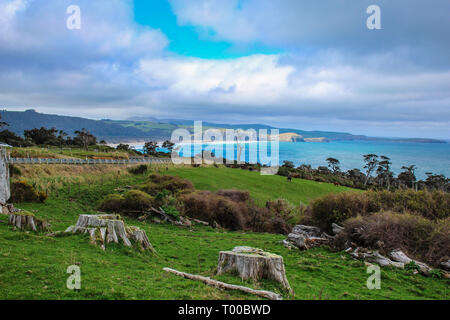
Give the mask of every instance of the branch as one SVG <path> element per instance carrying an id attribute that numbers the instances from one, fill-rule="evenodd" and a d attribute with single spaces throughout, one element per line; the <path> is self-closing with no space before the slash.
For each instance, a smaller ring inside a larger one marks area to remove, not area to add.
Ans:
<path id="1" fill-rule="evenodd" d="M 235 285 L 229 284 L 211 279 L 212 278 L 196 275 L 190 274 L 182 272 L 169 268 L 162 269 L 167 272 L 172 273 L 176 275 L 184 278 L 202 282 L 206 284 L 220 289 L 237 290 L 256 295 L 265 298 L 272 300 L 282 300 L 282 296 L 271 291 L 257 290 L 242 286 Z"/>

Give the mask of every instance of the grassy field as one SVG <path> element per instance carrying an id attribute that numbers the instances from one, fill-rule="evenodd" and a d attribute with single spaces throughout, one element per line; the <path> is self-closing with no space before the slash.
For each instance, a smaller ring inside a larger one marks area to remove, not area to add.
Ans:
<path id="1" fill-rule="evenodd" d="M 119 151 L 99 152 L 101 151 L 94 149 L 85 150 L 81 148 L 48 148 L 30 147 L 28 148 L 13 148 L 11 151 L 11 157 L 16 158 L 47 158 L 58 159 L 65 158 L 94 159 L 128 159 L 129 155 L 127 152 Z"/>
<path id="2" fill-rule="evenodd" d="M 207 227 L 182 228 L 164 224 L 148 224 L 125 218 L 127 223 L 144 229 L 158 252 L 157 256 L 134 249 L 111 244 L 105 251 L 89 244 L 89 238 L 77 235 L 53 238 L 38 234 L 14 231 L 5 223 L 6 216 L 0 216 L 0 299 L 255 299 L 256 297 L 236 292 L 218 290 L 197 282 L 180 278 L 162 271 L 162 267 L 170 267 L 182 271 L 209 276 L 231 283 L 242 284 L 241 280 L 231 275 L 214 277 L 219 251 L 232 249 L 236 245 L 249 245 L 282 255 L 286 266 L 287 277 L 295 292 L 295 296 L 290 296 L 269 280 L 257 283 L 243 282 L 249 286 L 281 292 L 286 299 L 448 299 L 448 280 L 426 278 L 406 270 L 382 269 L 381 290 L 369 290 L 366 286 L 366 268 L 363 262 L 353 260 L 346 253 L 334 253 L 322 247 L 304 252 L 286 249 L 280 242 L 285 237 L 281 235 L 235 232 L 228 232 Z M 145 176 L 130 176 L 123 167 L 120 174 L 115 174 L 115 169 L 105 170 L 103 174 L 95 175 L 91 172 L 76 172 L 83 183 L 79 183 L 54 169 L 48 173 L 47 179 L 60 179 L 57 188 L 53 188 L 45 204 L 21 204 L 16 206 L 35 212 L 37 216 L 50 220 L 54 231 L 62 230 L 75 223 L 79 214 L 95 213 L 95 203 L 107 194 L 113 193 L 116 188 L 136 184 L 145 180 Z M 285 177 L 265 176 L 236 169 L 192 168 L 170 168 L 168 173 L 190 178 L 198 189 L 240 188 L 250 190 L 253 196 L 261 202 L 282 196 L 295 203 L 309 201 L 313 198 L 334 190 L 334 186 L 301 180 L 295 181 L 287 189 Z M 75 264 L 81 267 L 82 289 L 76 292 L 66 289 L 67 267 Z M 36 181 L 43 176 L 32 176 L 38 169 L 34 168 L 24 173 Z"/>
<path id="3" fill-rule="evenodd" d="M 218 169 L 213 167 L 201 168 L 187 168 L 171 167 L 167 173 L 168 174 L 180 176 L 191 181 L 197 189 L 216 191 L 222 189 L 233 189 L 248 190 L 252 196 L 259 204 L 264 205 L 267 200 L 281 199 L 285 199 L 296 205 L 309 203 L 313 199 L 329 193 L 333 193 L 349 191 L 359 191 L 345 187 L 338 186 L 328 183 L 323 183 L 300 179 L 294 179 L 289 183 L 286 178 L 277 175 L 263 176 L 256 172 L 251 172 L 247 170 L 224 168 Z"/>

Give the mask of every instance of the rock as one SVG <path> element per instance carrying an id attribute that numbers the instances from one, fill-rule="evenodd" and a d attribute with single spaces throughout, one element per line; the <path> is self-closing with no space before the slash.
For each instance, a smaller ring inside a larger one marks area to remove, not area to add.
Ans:
<path id="1" fill-rule="evenodd" d="M 0 148 L 0 204 L 4 206 L 9 199 L 11 194 L 10 193 L 9 166 L 7 160 L 6 149 L 4 148 Z"/>
<path id="2" fill-rule="evenodd" d="M 105 214 L 101 215 L 80 215 L 75 226 L 71 226 L 65 230 L 66 233 L 74 233 L 89 234 L 91 244 L 99 244 L 104 251 L 105 247 L 105 244 L 113 242 L 119 244 L 119 240 L 126 246 L 131 247 L 132 245 L 130 239 L 138 243 L 143 250 L 149 250 L 155 253 L 155 251 L 148 238 L 145 232 L 137 227 L 132 226 L 130 227 L 126 226 L 120 215 L 110 214 Z"/>
<path id="3" fill-rule="evenodd" d="M 432 268 L 427 265 L 427 264 L 414 260 L 410 258 L 404 253 L 401 250 L 398 249 L 394 250 L 389 254 L 391 258 L 395 261 L 402 263 L 405 265 L 410 263 L 412 262 L 418 266 L 419 270 L 420 273 L 424 275 L 429 276 L 432 269 Z"/>
<path id="4" fill-rule="evenodd" d="M 332 230 L 335 235 L 337 235 L 342 232 L 345 228 L 334 223 L 332 223 Z"/>
<path id="5" fill-rule="evenodd" d="M 286 277 L 283 257 L 281 256 L 266 252 L 260 249 L 250 247 L 240 246 L 241 247 L 236 247 L 231 251 L 221 251 L 219 254 L 218 269 L 217 274 L 221 274 L 229 272 L 237 272 L 243 280 L 250 279 L 256 281 L 263 278 L 267 279 L 271 279 L 280 283 L 287 290 L 292 293 L 292 290 Z"/>
<path id="6" fill-rule="evenodd" d="M 441 261 L 440 265 L 442 269 L 446 271 L 450 271 L 450 260 L 442 262 Z"/>
<path id="7" fill-rule="evenodd" d="M 322 233 L 320 229 L 316 227 L 303 225 L 296 225 L 288 236 L 284 243 L 285 247 L 289 244 L 303 250 L 306 250 L 312 247 L 319 246 L 328 243 L 332 237 Z"/>

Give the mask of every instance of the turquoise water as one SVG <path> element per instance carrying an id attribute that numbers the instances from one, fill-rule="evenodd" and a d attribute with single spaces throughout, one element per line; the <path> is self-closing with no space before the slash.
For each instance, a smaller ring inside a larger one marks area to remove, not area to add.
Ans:
<path id="1" fill-rule="evenodd" d="M 355 168 L 363 170 L 363 155 L 371 153 L 388 156 L 391 160 L 392 164 L 392 170 L 397 174 L 402 171 L 401 166 L 417 165 L 416 176 L 420 179 L 426 178 L 425 172 L 432 172 L 435 174 L 443 174 L 450 178 L 450 143 L 441 144 L 421 143 L 358 141 L 335 141 L 328 143 L 312 143 L 302 142 L 296 143 L 284 142 L 280 142 L 279 147 L 279 159 L 281 164 L 284 160 L 293 161 L 295 165 L 305 164 L 309 164 L 315 167 L 327 165 L 326 160 L 329 156 L 340 160 L 342 170 L 347 170 Z M 202 149 L 214 151 L 214 145 L 204 145 Z M 248 160 L 248 145 L 245 159 Z M 235 148 L 234 160 L 236 157 L 236 146 Z M 225 153 L 225 147 L 223 149 Z"/>
<path id="2" fill-rule="evenodd" d="M 280 142 L 280 160 L 288 160 L 293 161 L 296 165 L 305 164 L 310 164 L 314 167 L 322 165 L 326 165 L 326 158 L 331 157 L 340 160 L 342 169 L 347 170 L 355 168 L 362 169 L 364 165 L 362 155 L 372 153 L 379 155 L 384 155 L 391 158 L 393 172 L 397 174 L 402 171 L 401 166 L 417 165 L 416 175 L 420 180 L 426 177 L 425 172 L 431 172 L 438 174 L 443 174 L 450 178 L 450 144 L 405 143 L 391 142 L 355 141 L 337 141 L 329 143 L 292 143 Z"/>

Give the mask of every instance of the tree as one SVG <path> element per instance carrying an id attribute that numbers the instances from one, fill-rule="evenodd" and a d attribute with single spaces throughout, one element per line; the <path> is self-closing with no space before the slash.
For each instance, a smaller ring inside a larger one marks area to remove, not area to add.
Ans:
<path id="1" fill-rule="evenodd" d="M 366 170 L 366 178 L 364 184 L 364 186 L 366 186 L 371 175 L 376 168 L 378 164 L 378 155 L 374 154 L 367 154 L 363 156 L 364 158 L 365 165 L 364 167 Z"/>
<path id="2" fill-rule="evenodd" d="M 446 178 L 443 174 L 434 174 L 430 172 L 426 172 L 427 178 L 425 182 L 426 186 L 431 189 L 435 189 L 439 190 L 446 191 L 450 182 L 450 179 Z"/>
<path id="3" fill-rule="evenodd" d="M 156 155 L 157 151 L 156 151 L 158 147 L 157 142 L 151 141 L 150 142 L 146 142 L 143 149 L 144 149 L 144 153 L 148 155 Z"/>
<path id="4" fill-rule="evenodd" d="M 130 150 L 130 146 L 127 144 L 119 144 L 116 148 L 117 150 L 124 151 L 128 151 Z"/>
<path id="5" fill-rule="evenodd" d="M 171 153 L 175 145 L 176 144 L 170 141 L 171 140 L 167 140 L 163 142 L 162 147 L 163 148 L 167 149 Z"/>
<path id="6" fill-rule="evenodd" d="M 390 183 L 393 176 L 393 172 L 390 170 L 391 166 L 390 158 L 387 157 L 382 155 L 383 156 L 380 156 L 381 160 L 378 164 L 377 173 L 381 181 L 381 185 L 385 184 L 389 191 L 390 187 Z"/>
<path id="7" fill-rule="evenodd" d="M 284 161 L 282 166 L 285 167 L 289 169 L 294 169 L 295 167 L 294 163 L 291 161 L 286 160 Z"/>
<path id="8" fill-rule="evenodd" d="M 25 138 L 33 142 L 34 144 L 39 145 L 52 145 L 57 146 L 59 145 L 59 141 L 57 136 L 56 135 L 58 131 L 56 128 L 46 129 L 48 128 L 42 127 L 39 129 L 35 128 L 30 130 L 25 130 L 24 133 Z"/>
<path id="9" fill-rule="evenodd" d="M 3 121 L 0 121 L 0 128 L 4 127 L 5 126 L 9 126 L 9 124 Z M 1 120 L 1 116 L 0 114 L 0 118 Z"/>
<path id="10" fill-rule="evenodd" d="M 23 139 L 23 138 L 8 130 L 4 130 L 0 132 L 0 142 L 2 142 L 14 147 L 27 147 L 32 146 L 32 143 Z"/>
<path id="11" fill-rule="evenodd" d="M 402 166 L 402 170 L 405 170 L 399 174 L 398 179 L 405 183 L 406 185 L 410 185 L 412 189 L 413 188 L 416 181 L 415 170 L 418 168 L 414 165 L 409 165 L 411 166 Z"/>
<path id="12" fill-rule="evenodd" d="M 333 174 L 338 174 L 336 173 L 340 172 L 340 161 L 338 159 L 332 158 L 331 157 L 326 160 L 328 163 L 328 167 L 332 170 Z"/>
<path id="13" fill-rule="evenodd" d="M 95 145 L 97 140 L 95 136 L 90 133 L 89 131 L 84 128 L 80 131 L 75 131 L 76 137 L 74 138 L 74 142 L 79 145 L 83 147 L 83 149 L 88 150 L 89 145 Z"/>

